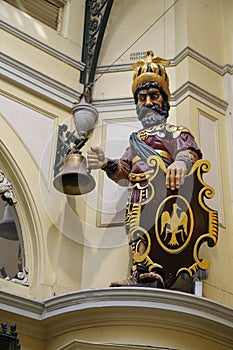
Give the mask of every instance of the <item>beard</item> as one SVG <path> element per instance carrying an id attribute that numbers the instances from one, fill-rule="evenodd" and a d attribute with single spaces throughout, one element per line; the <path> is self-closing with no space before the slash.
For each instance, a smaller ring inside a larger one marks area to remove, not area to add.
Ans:
<path id="1" fill-rule="evenodd" d="M 144 107 L 146 106 L 139 107 L 137 104 L 136 109 L 136 110 L 138 117 L 138 119 L 141 121 L 143 128 L 148 128 L 154 126 L 159 125 L 165 122 L 167 118 L 167 113 L 160 108 L 159 106 L 155 105 L 154 105 L 151 107 Z"/>

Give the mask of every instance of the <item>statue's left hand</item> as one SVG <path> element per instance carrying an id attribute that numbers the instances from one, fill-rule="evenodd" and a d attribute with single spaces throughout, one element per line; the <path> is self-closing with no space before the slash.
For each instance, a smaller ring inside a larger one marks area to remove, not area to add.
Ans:
<path id="1" fill-rule="evenodd" d="M 167 168 L 166 177 L 166 187 L 172 190 L 179 189 L 182 184 L 183 186 L 183 184 L 185 180 L 185 176 L 187 172 L 187 170 L 185 162 L 181 160 L 176 160 Z"/>

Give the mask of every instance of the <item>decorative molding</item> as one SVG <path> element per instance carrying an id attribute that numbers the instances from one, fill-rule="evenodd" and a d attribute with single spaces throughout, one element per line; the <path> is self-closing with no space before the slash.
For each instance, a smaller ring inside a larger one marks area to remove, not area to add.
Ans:
<path id="1" fill-rule="evenodd" d="M 81 94 L 77 91 L 49 77 L 34 69 L 29 67 L 22 63 L 2 53 L 0 55 L 1 65 L 0 74 L 4 76 L 5 78 L 10 79 L 34 91 L 43 95 L 47 98 L 49 98 L 69 108 L 72 108 L 73 104 L 78 100 Z"/>
<path id="2" fill-rule="evenodd" d="M 113 99 L 114 98 L 108 99 L 97 99 L 93 101 L 93 103 L 98 110 L 99 112 L 118 111 L 126 111 L 130 110 L 135 112 L 135 105 L 133 97 L 125 97 L 127 98 L 122 97 L 121 98 L 117 98 Z"/>
<path id="3" fill-rule="evenodd" d="M 7 147 L 5 137 L 2 136 L 0 140 L 0 145 L 1 163 L 4 164 L 4 169 L 13 185 L 14 183 L 14 188 L 19 205 L 17 207 L 17 215 L 20 222 L 20 226 L 23 237 L 23 244 L 26 260 L 27 267 L 30 272 L 29 280 L 30 286 L 39 285 L 45 285 L 46 276 L 44 273 L 40 274 L 39 271 L 45 272 L 45 251 L 44 246 L 42 225 L 41 220 L 35 200 L 32 186 L 29 185 L 22 168 L 16 159 Z M 17 293 L 29 293 L 31 289 L 22 285 L 14 283 L 9 284 L 9 281 L 1 280 L 0 278 L 0 289 L 6 290 L 10 289 L 16 291 L 17 289 Z M 9 124 L 5 123 L 4 119 L 0 113 L 1 127 L 2 133 L 9 135 Z M 15 145 L 20 145 L 20 141 L 16 138 L 13 137 Z M 25 150 L 24 155 L 27 156 L 27 151 Z M 1 302 L 1 293 L 0 295 L 0 304 Z M 9 305 L 9 311 L 11 308 Z"/>
<path id="4" fill-rule="evenodd" d="M 13 313 L 20 324 L 20 316 L 24 319 L 22 328 L 28 329 L 28 325 L 34 324 L 33 330 L 31 327 L 31 332 L 36 334 L 40 333 L 42 337 L 48 338 L 60 335 L 64 333 L 81 330 L 87 327 L 90 329 L 97 326 L 102 327 L 128 325 L 134 327 L 139 327 L 143 324 L 153 325 L 153 327 L 162 326 L 168 330 L 179 331 L 185 328 L 186 332 L 214 342 L 222 344 L 229 347 L 233 346 L 232 334 L 233 328 L 233 317 L 232 308 L 226 306 L 205 298 L 198 297 L 191 294 L 168 290 L 134 287 L 122 287 L 120 288 L 105 288 L 82 290 L 66 293 L 46 299 L 42 301 L 38 301 L 4 291 L 0 291 L 0 297 L 2 305 L 2 311 Z"/>
<path id="5" fill-rule="evenodd" d="M 74 103 L 79 99 L 81 93 L 45 75 L 34 69 L 29 67 L 18 61 L 4 54 L 0 54 L 0 58 L 2 63 L 0 73 L 5 77 L 23 85 L 32 90 L 43 95 L 47 98 L 49 98 L 66 107 L 72 108 Z M 227 102 L 212 94 L 206 91 L 200 87 L 189 81 L 188 81 L 171 94 L 171 106 L 175 107 L 188 97 L 192 97 L 223 114 L 225 114 L 228 104 Z M 133 97 L 125 97 L 127 98 L 107 99 L 97 99 L 93 101 L 93 105 L 101 112 L 109 111 L 113 111 L 135 110 Z"/>
<path id="6" fill-rule="evenodd" d="M 185 47 L 174 59 L 171 60 L 171 66 L 175 66 L 179 64 L 182 60 L 188 57 L 192 58 L 208 68 L 223 76 L 227 73 L 233 74 L 233 65 L 227 64 L 223 66 L 216 63 L 201 54 L 193 49 L 189 47 Z"/>
<path id="7" fill-rule="evenodd" d="M 0 28 L 6 31 L 24 41 L 40 49 L 62 61 L 82 71 L 85 69 L 85 65 L 83 62 L 75 60 L 55 49 L 45 44 L 31 36 L 17 29 L 4 21 L 0 20 Z M 225 75 L 226 73 L 233 74 L 233 65 L 231 64 L 220 65 L 214 62 L 208 58 L 189 47 L 185 47 L 176 57 L 170 59 L 170 67 L 174 67 L 187 57 L 191 57 L 205 66 L 221 75 Z M 116 72 L 129 71 L 132 63 L 128 63 L 124 64 L 119 64 L 98 66 L 95 73 L 99 74 Z"/>
<path id="8" fill-rule="evenodd" d="M 225 75 L 226 73 L 233 74 L 233 65 L 227 64 L 223 66 L 222 66 L 216 63 L 189 47 L 185 47 L 175 58 L 170 58 L 170 63 L 169 67 L 174 67 L 178 65 L 181 61 L 188 57 L 194 59 L 203 65 L 221 75 Z M 125 63 L 127 64 L 122 64 L 106 65 L 97 67 L 96 73 L 99 74 L 118 72 L 131 71 L 130 67 L 133 63 Z"/>
<path id="9" fill-rule="evenodd" d="M 172 95 L 171 102 L 171 106 L 176 106 L 180 104 L 185 98 L 190 97 L 194 98 L 199 101 L 223 114 L 225 114 L 226 110 L 227 110 L 228 104 L 227 102 L 208 92 L 200 87 L 189 81 L 187 81 L 187 82 L 177 89 Z"/>
<path id="10" fill-rule="evenodd" d="M 171 95 L 171 104 L 170 102 L 171 107 L 176 107 L 188 97 L 192 97 L 211 108 L 223 114 L 227 111 L 228 103 L 225 101 L 206 91 L 200 87 L 189 81 L 188 81 L 180 87 L 174 92 Z M 109 99 L 95 100 L 94 104 L 100 112 L 103 112 L 112 110 L 116 111 L 117 110 L 125 111 L 123 110 L 135 110 L 134 99 L 132 98 L 120 98 L 116 99 Z"/>
<path id="11" fill-rule="evenodd" d="M 147 350 L 145 349 L 154 350 L 179 350 L 176 348 L 167 348 L 157 346 L 133 344 L 112 343 L 94 342 L 85 341 L 77 339 L 75 339 L 61 347 L 60 347 L 56 350 L 80 350 L 78 349 L 87 350 L 120 350 L 125 349 L 132 350 Z"/>
<path id="12" fill-rule="evenodd" d="M 30 44 L 52 56 L 73 67 L 79 70 L 83 71 L 85 67 L 85 66 L 82 62 L 74 60 L 74 59 L 49 46 L 29 35 L 19 30 L 7 23 L 1 20 L 0 21 L 0 29 L 2 29 L 22 40 Z"/>

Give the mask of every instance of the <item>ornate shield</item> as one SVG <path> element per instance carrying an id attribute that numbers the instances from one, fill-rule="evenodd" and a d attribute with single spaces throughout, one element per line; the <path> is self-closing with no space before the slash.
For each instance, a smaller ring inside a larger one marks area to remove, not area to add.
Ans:
<path id="1" fill-rule="evenodd" d="M 164 278 L 165 284 L 168 289 L 182 272 L 186 272 L 191 276 L 199 269 L 205 270 L 209 268 L 210 262 L 206 259 L 199 259 L 199 248 L 205 241 L 210 248 L 217 243 L 218 233 L 218 213 L 207 206 L 206 201 L 214 196 L 214 190 L 204 182 L 202 175 L 210 170 L 210 163 L 205 160 L 200 160 L 195 163 L 190 171 L 187 175 L 184 185 L 178 190 L 173 191 L 166 189 L 165 182 L 165 178 L 166 168 L 161 158 L 156 156 L 151 156 L 148 160 L 148 164 L 153 170 L 148 179 L 147 188 L 147 195 L 138 203 L 131 204 L 128 215 L 129 221 L 129 237 L 132 242 L 137 242 L 132 248 L 133 260 L 136 264 L 140 263 L 147 267 L 149 271 L 158 271 Z M 147 249 L 142 253 L 140 252 L 139 245 L 141 240 Z M 134 238 L 140 237 L 139 240 Z"/>

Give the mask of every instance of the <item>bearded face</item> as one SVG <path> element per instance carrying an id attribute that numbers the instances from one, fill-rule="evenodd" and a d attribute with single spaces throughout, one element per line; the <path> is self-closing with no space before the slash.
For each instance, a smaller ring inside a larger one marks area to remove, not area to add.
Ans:
<path id="1" fill-rule="evenodd" d="M 143 128 L 146 128 L 158 125 L 165 122 L 166 120 L 167 113 L 160 108 L 156 105 L 154 105 L 150 107 L 145 106 L 141 106 L 137 105 L 136 108 L 136 113 L 137 111 L 138 118 L 141 122 L 143 126 Z"/>
<path id="2" fill-rule="evenodd" d="M 169 103 L 166 100 L 160 89 L 153 83 L 147 83 L 140 87 L 136 96 L 136 110 L 138 117 L 142 124 L 144 128 L 152 127 L 153 126 L 158 125 L 165 122 L 168 116 L 168 112 L 170 107 Z"/>

